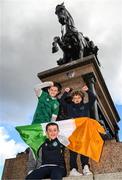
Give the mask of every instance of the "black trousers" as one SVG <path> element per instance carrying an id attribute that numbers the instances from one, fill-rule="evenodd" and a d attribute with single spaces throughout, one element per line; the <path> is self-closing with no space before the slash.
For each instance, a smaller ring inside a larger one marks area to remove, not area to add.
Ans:
<path id="1" fill-rule="evenodd" d="M 78 154 L 77 153 L 70 150 L 70 170 L 72 170 L 74 168 L 78 170 L 77 161 L 77 156 Z M 82 167 L 83 169 L 85 165 L 88 165 L 89 167 L 89 158 L 87 156 L 81 155 L 80 154 L 81 165 L 82 163 Z"/>
<path id="2" fill-rule="evenodd" d="M 62 180 L 63 177 L 66 176 L 66 172 L 65 168 L 57 166 L 47 166 L 43 167 L 40 167 L 40 168 L 33 171 L 28 175 L 27 176 L 25 179 L 27 180 L 34 179 L 32 180 L 40 179 L 38 180 L 42 179 L 46 179 L 49 178 L 53 180 Z"/>

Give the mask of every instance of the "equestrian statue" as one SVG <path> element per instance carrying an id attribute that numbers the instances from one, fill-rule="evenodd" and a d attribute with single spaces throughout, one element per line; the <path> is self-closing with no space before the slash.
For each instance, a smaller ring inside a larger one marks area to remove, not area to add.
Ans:
<path id="1" fill-rule="evenodd" d="M 52 44 L 52 53 L 54 53 L 58 51 L 58 46 L 60 47 L 63 52 L 63 58 L 60 58 L 57 62 L 58 66 L 59 65 L 65 64 L 70 62 L 90 55 L 93 54 L 96 56 L 96 59 L 99 66 L 100 66 L 100 63 L 97 57 L 98 47 L 94 45 L 93 41 L 91 41 L 88 37 L 84 37 L 82 33 L 78 31 L 75 27 L 73 18 L 72 17 L 65 7 L 64 4 L 64 3 L 61 4 L 56 6 L 55 14 L 57 15 L 59 23 L 61 24 L 61 38 L 58 36 L 54 37 L 54 40 Z"/>

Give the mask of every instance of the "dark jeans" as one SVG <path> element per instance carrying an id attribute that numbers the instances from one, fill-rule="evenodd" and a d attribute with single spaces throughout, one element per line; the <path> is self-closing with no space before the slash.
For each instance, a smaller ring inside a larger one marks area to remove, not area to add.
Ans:
<path id="1" fill-rule="evenodd" d="M 74 168 L 78 170 L 77 161 L 77 156 L 78 154 L 76 152 L 70 151 L 70 170 L 72 170 Z M 89 158 L 87 156 L 81 155 L 80 154 L 80 158 L 82 165 L 82 167 L 83 169 L 85 165 L 88 165 L 89 167 Z"/>
<path id="2" fill-rule="evenodd" d="M 62 177 L 66 176 L 66 172 L 65 168 L 57 166 L 47 166 L 43 167 L 40 167 L 40 168 L 33 171 L 28 175 L 27 176 L 25 179 L 27 180 L 32 179 L 34 180 L 39 179 L 44 179 L 51 178 L 53 180 L 62 180 Z"/>

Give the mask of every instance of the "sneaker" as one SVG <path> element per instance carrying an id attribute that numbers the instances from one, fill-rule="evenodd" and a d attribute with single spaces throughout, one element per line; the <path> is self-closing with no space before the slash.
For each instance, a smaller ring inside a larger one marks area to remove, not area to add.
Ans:
<path id="1" fill-rule="evenodd" d="M 90 170 L 88 165 L 85 165 L 83 169 L 83 175 L 91 175 L 92 173 Z"/>
<path id="2" fill-rule="evenodd" d="M 74 167 L 70 172 L 69 176 L 82 176 L 82 174 L 78 172 Z"/>

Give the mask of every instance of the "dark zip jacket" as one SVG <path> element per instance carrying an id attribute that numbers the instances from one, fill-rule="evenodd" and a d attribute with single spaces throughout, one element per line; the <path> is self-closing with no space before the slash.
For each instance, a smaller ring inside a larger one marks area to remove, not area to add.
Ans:
<path id="1" fill-rule="evenodd" d="M 65 147 L 61 144 L 57 138 L 53 140 L 51 140 L 47 139 L 41 146 L 38 152 L 39 158 L 36 160 L 33 156 L 32 152 L 30 149 L 29 156 L 27 167 L 27 172 L 29 172 L 33 170 L 38 169 L 40 166 L 45 165 L 56 165 L 64 168 L 65 169 L 66 169 L 65 164 L 64 155 L 64 151 Z"/>
<path id="2" fill-rule="evenodd" d="M 89 99 L 90 100 L 86 103 L 85 104 L 82 100 L 81 103 L 77 104 L 75 104 L 75 103 L 71 101 L 72 102 L 67 102 L 66 99 L 69 95 L 69 93 L 65 92 L 64 93 L 61 98 L 60 100 L 61 110 L 63 114 L 66 119 L 70 118 L 85 117 L 89 117 L 89 111 L 93 105 L 96 99 L 96 97 L 92 92 L 88 91 L 87 91 Z"/>
<path id="3" fill-rule="evenodd" d="M 49 164 L 53 164 L 63 167 L 65 167 L 64 156 L 64 146 L 60 143 L 58 139 L 57 138 L 53 140 L 51 140 L 47 139 L 43 145 L 41 146 L 42 152 L 42 165 Z"/>

